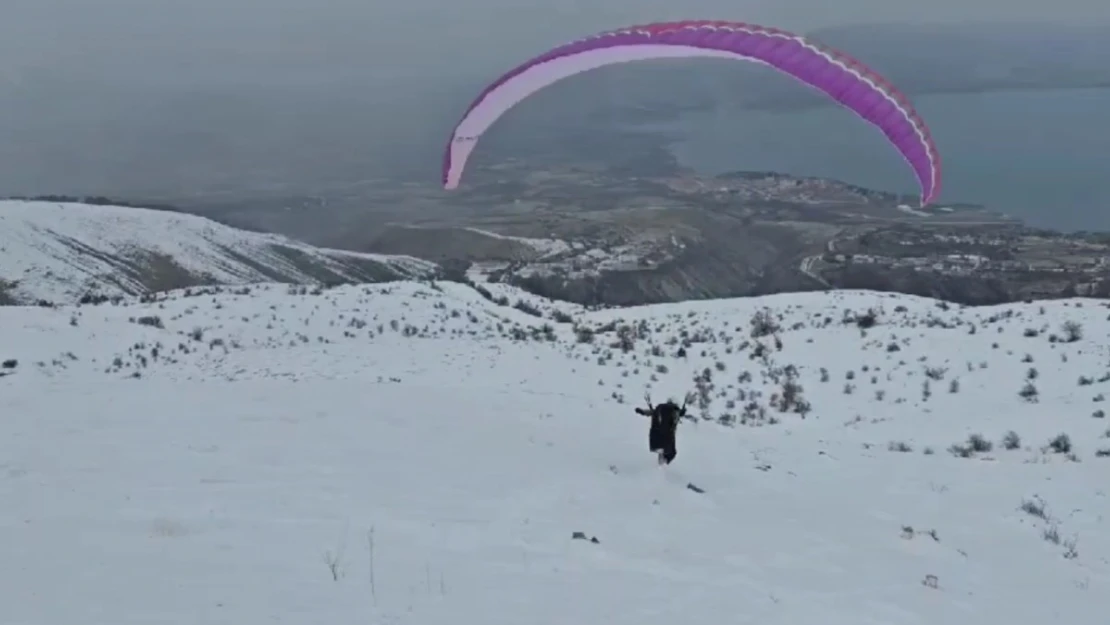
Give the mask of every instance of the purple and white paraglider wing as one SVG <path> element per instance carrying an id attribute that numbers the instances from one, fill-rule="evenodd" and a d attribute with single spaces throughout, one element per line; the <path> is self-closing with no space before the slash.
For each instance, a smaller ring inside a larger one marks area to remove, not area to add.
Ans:
<path id="1" fill-rule="evenodd" d="M 940 157 L 928 129 L 907 98 L 874 71 L 846 55 L 784 31 L 743 23 L 719 21 L 695 21 L 650 24 L 606 32 L 560 46 L 511 70 L 482 91 L 460 120 L 445 151 L 442 176 L 445 189 L 457 189 L 468 158 L 482 134 L 504 113 L 530 95 L 562 79 L 603 66 L 634 61 L 668 58 L 724 58 L 764 64 L 819 90 L 883 132 L 893 146 L 909 164 L 919 184 L 921 205 L 931 203 L 940 191 Z"/>

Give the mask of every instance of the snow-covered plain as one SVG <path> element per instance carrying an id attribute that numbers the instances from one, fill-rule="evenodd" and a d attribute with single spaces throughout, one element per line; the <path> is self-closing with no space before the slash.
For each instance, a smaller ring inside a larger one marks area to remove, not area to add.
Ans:
<path id="1" fill-rule="evenodd" d="M 374 263 L 402 278 L 422 278 L 434 271 L 435 264 L 411 257 L 368 254 L 319 248 L 278 235 L 236 229 L 199 216 L 182 213 L 126 207 L 32 201 L 0 200 L 0 282 L 16 283 L 15 294 L 21 299 L 72 303 L 91 290 L 105 295 L 145 293 L 141 266 L 150 262 L 152 254 L 170 260 L 187 273 L 221 284 L 237 284 L 281 279 L 301 283 L 315 282 L 313 269 L 359 282 L 360 263 Z"/>
<path id="2" fill-rule="evenodd" d="M 977 623 L 1103 625 L 1110 588 L 1109 476 L 1110 422 L 1097 411 L 1110 384 L 1106 305 L 1088 299 L 965 310 L 920 298 L 857 292 L 805 294 L 572 313 L 579 328 L 489 302 L 464 284 L 396 283 L 315 291 L 276 285 L 170 294 L 161 301 L 50 309 L 0 308 L 0 362 L 0 420 L 0 623 L 47 625 L 326 623 L 535 625 L 668 623 L 822 625 Z M 704 369 L 710 371 L 708 418 L 682 424 L 676 464 L 660 469 L 646 447 L 647 423 L 632 412 L 648 387 L 656 401 L 692 390 Z M 753 339 L 754 316 L 765 308 L 778 333 Z M 786 393 L 809 411 L 777 409 L 787 384 L 801 385 Z M 624 352 L 608 322 L 631 323 Z M 980 451 L 947 450 L 978 433 Z M 1022 440 L 1014 450 L 999 442 L 1012 429 Z M 1068 343 L 1068 321 L 1083 334 Z M 1071 446 L 1048 442 L 1063 432 Z"/>

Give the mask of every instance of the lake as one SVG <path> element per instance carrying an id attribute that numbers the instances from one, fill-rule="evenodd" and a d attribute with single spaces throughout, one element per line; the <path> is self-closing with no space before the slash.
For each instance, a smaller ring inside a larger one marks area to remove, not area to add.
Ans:
<path id="1" fill-rule="evenodd" d="M 943 162 L 943 186 L 940 201 L 980 203 L 1022 219 L 1031 225 L 1068 230 L 1110 230 L 1110 89 L 930 95 L 914 98 L 915 106 L 933 132 Z M 738 170 L 773 170 L 791 174 L 828 177 L 879 189 L 916 194 L 916 182 L 905 163 L 878 131 L 839 106 L 804 110 L 766 111 L 715 111 L 684 114 L 678 121 L 650 125 L 675 138 L 671 148 L 681 164 L 707 175 Z"/>

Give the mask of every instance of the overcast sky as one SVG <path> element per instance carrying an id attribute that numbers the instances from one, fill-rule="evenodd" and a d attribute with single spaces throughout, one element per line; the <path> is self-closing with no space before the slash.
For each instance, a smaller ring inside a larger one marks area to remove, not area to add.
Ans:
<path id="1" fill-rule="evenodd" d="M 738 19 L 802 30 L 824 26 L 874 21 L 1052 20 L 1082 22 L 1097 20 L 1110 24 L 1109 0 L 664 0 L 275 0 L 0 0 L 0 77 L 17 78 L 44 71 L 91 76 L 228 78 L 265 70 L 312 71 L 325 66 L 382 77 L 442 75 L 449 72 L 487 71 L 581 34 L 630 23 L 685 18 Z"/>

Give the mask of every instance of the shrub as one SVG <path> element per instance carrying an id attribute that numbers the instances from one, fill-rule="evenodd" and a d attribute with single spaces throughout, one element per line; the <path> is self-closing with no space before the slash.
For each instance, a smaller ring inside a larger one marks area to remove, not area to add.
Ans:
<path id="1" fill-rule="evenodd" d="M 1072 444 L 1068 435 L 1064 433 L 1062 433 L 1051 439 L 1048 445 L 1049 449 L 1056 453 L 1065 454 L 1070 453 L 1072 449 Z"/>

